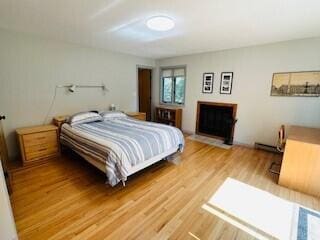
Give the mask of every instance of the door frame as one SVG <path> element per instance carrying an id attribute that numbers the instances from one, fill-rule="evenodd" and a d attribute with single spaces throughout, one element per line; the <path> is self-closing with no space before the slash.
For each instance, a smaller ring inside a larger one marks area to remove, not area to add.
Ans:
<path id="1" fill-rule="evenodd" d="M 152 90 L 153 82 L 152 84 L 154 72 L 156 68 L 155 66 L 147 65 L 143 65 L 137 64 L 136 67 L 136 90 L 137 88 L 136 95 L 136 101 L 137 111 L 141 110 L 139 108 L 139 69 L 147 69 L 151 70 L 151 87 L 150 91 L 151 95 L 151 121 L 153 118 L 153 113 L 152 109 L 153 105 L 152 103 L 153 97 Z"/>

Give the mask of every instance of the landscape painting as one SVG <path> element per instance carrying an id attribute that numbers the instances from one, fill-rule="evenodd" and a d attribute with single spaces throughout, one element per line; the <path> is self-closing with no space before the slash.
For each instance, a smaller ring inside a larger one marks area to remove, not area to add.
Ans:
<path id="1" fill-rule="evenodd" d="M 304 72 L 296 72 L 278 73 L 274 73 L 272 83 L 271 96 L 303 96 L 320 97 L 320 71 L 306 71 Z"/>

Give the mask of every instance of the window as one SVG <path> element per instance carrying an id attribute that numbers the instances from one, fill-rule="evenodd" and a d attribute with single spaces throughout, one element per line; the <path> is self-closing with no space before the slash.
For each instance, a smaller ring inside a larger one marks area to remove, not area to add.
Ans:
<path id="1" fill-rule="evenodd" d="M 185 96 L 185 87 L 186 71 L 185 67 L 178 67 L 176 68 L 165 68 L 161 69 L 161 100 L 163 103 L 172 104 L 180 104 L 178 105 L 184 104 Z"/>

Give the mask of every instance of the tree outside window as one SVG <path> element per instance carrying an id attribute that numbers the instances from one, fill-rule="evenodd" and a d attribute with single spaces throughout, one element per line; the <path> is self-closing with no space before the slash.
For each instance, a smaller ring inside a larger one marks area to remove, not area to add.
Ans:
<path id="1" fill-rule="evenodd" d="M 178 67 L 176 68 L 165 68 L 161 69 L 161 77 L 162 89 L 161 87 L 162 94 L 161 92 L 162 99 L 161 99 L 163 103 L 172 104 L 177 104 L 181 105 L 184 104 L 185 96 L 185 81 L 186 77 L 185 74 L 186 70 L 185 67 Z"/>

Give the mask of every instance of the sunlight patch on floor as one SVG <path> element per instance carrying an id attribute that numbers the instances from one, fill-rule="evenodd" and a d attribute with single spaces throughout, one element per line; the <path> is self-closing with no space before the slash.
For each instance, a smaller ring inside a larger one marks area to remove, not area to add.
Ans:
<path id="1" fill-rule="evenodd" d="M 290 239 L 291 237 L 293 216 L 297 205 L 289 201 L 282 199 L 267 192 L 230 178 L 228 178 L 220 187 L 207 203 L 202 206 L 203 209 L 231 224 L 255 237 L 259 239 L 268 239 L 272 238 L 283 239 Z"/>
<path id="2" fill-rule="evenodd" d="M 194 233 L 188 232 L 188 233 L 189 235 L 197 240 L 202 240 L 193 234 Z"/>

